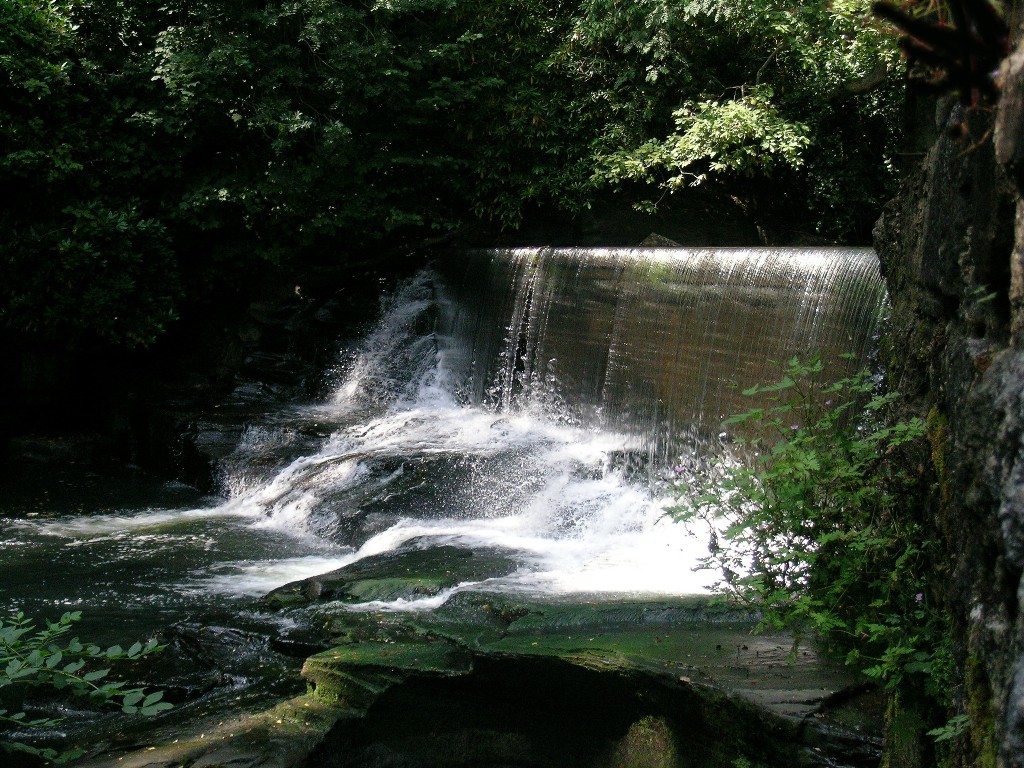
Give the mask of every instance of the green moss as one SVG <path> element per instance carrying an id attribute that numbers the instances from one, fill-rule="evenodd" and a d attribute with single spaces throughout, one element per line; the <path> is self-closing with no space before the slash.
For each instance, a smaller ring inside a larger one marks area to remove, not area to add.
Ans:
<path id="1" fill-rule="evenodd" d="M 339 601 L 353 603 L 407 599 L 436 594 L 465 581 L 478 581 L 507 574 L 516 569 L 516 562 L 498 550 L 472 551 L 452 546 L 441 546 L 378 555 L 370 557 L 336 571 L 285 585 L 273 591 L 263 599 L 272 609 L 286 609 L 320 601 Z"/>
<path id="2" fill-rule="evenodd" d="M 374 637 L 362 637 L 361 627 L 356 628 L 346 644 L 309 657 L 303 666 L 302 675 L 311 685 L 316 696 L 324 700 L 343 703 L 347 706 L 359 707 L 370 701 L 390 686 L 405 679 L 411 673 L 421 674 L 458 675 L 472 671 L 472 658 L 466 649 L 445 639 L 424 634 L 403 625 L 396 623 L 390 626 L 382 625 Z"/>
<path id="3" fill-rule="evenodd" d="M 671 727 L 665 719 L 649 716 L 632 724 L 625 735 L 617 745 L 610 764 L 610 768 L 680 768 L 681 764 L 676 743 L 676 739 Z"/>
<path id="4" fill-rule="evenodd" d="M 325 651 L 307 659 L 302 671 L 316 698 L 351 708 L 362 709 L 374 701 L 384 690 L 406 679 L 409 673 L 447 675 L 460 675 L 472 670 L 472 658 L 464 649 L 444 640 L 416 636 L 398 641 L 359 642 Z"/>
<path id="5" fill-rule="evenodd" d="M 296 586 L 274 592 L 272 595 L 264 598 L 264 603 L 269 610 L 285 610 L 302 606 L 308 604 L 310 600 L 300 587 Z"/>
<path id="6" fill-rule="evenodd" d="M 825 691 L 839 691 L 855 682 L 852 672 L 806 648 L 793 660 L 791 635 L 750 635 L 757 618 L 705 597 L 572 601 L 462 591 L 432 611 L 420 613 L 355 612 L 324 604 L 320 624 L 338 645 L 307 659 L 303 672 L 311 688 L 309 698 L 339 713 L 343 730 L 359 720 L 379 739 L 402 750 L 475 749 L 474 754 L 519 754 L 525 748 L 521 734 L 538 728 L 552 738 L 552 754 L 567 745 L 598 758 L 607 768 L 679 768 L 691 763 L 720 768 L 734 765 L 737 755 L 748 755 L 767 766 L 796 765 L 800 741 L 796 724 L 814 710 L 813 701 Z M 547 707 L 552 717 L 566 717 L 564 734 L 537 714 Z M 461 714 L 439 729 L 438 712 L 447 706 Z M 579 725 L 583 713 L 608 720 L 605 726 Z M 539 718 L 540 725 L 523 725 L 522 719 Z"/>
<path id="7" fill-rule="evenodd" d="M 351 582 L 346 587 L 345 599 L 355 602 L 392 601 L 400 598 L 409 599 L 419 596 L 430 596 L 438 594 L 446 585 L 437 579 L 425 578 L 398 578 L 369 579 Z"/>
<path id="8" fill-rule="evenodd" d="M 972 747 L 976 756 L 974 764 L 975 768 L 994 768 L 997 764 L 996 719 L 992 699 L 992 693 L 982 660 L 976 654 L 970 654 L 966 665 L 967 709 L 970 725 L 970 735 Z"/>
<path id="9" fill-rule="evenodd" d="M 947 507 L 952 495 L 952 490 L 947 467 L 948 420 L 945 414 L 939 409 L 937 405 L 933 405 L 927 416 L 926 423 L 926 432 L 931 448 L 931 459 L 939 484 L 943 507 Z"/>
<path id="10" fill-rule="evenodd" d="M 886 727 L 884 751 L 881 768 L 928 768 L 925 759 L 925 741 L 926 723 L 914 705 L 906 701 L 903 695 L 896 693 L 890 697 L 886 713 Z"/>

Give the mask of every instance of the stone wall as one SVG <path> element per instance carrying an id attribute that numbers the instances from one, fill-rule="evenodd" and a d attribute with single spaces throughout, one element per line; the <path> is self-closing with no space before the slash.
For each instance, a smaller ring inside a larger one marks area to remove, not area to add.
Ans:
<path id="1" fill-rule="evenodd" d="M 891 292 L 893 315 L 885 349 L 891 379 L 927 417 L 937 488 L 922 510 L 933 524 L 943 552 L 936 557 L 935 596 L 951 608 L 959 681 L 952 693 L 958 709 L 970 716 L 970 728 L 945 757 L 954 766 L 1024 766 L 1024 623 L 1020 609 L 1024 563 L 1024 201 L 1024 48 L 1005 60 L 1003 92 L 998 108 L 966 107 L 951 98 L 940 101 L 935 119 L 941 135 L 897 198 L 888 205 L 875 230 L 876 245 Z M 967 135 L 953 136 L 959 124 L 967 124 Z M 1024 40 L 1022 24 L 1015 39 Z"/>

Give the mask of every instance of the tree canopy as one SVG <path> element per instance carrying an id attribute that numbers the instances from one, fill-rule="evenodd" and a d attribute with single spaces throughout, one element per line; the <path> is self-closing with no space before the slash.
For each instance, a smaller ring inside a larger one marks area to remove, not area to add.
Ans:
<path id="1" fill-rule="evenodd" d="M 329 261 L 397 242 L 448 232 L 473 219 L 512 230 L 536 210 L 582 211 L 599 196 L 624 185 L 649 189 L 644 207 L 695 184 L 719 180 L 760 216 L 799 218 L 804 228 L 835 239 L 864 239 L 892 184 L 900 95 L 895 38 L 871 19 L 864 0 L 796 3 L 774 0 L 527 0 L 515 3 L 451 0 L 1 0 L 0 5 L 0 174 L 14 198 L 0 213 L 0 324 L 69 341 L 90 337 L 118 345 L 147 346 L 169 326 L 183 305 L 244 282 L 264 266 Z"/>

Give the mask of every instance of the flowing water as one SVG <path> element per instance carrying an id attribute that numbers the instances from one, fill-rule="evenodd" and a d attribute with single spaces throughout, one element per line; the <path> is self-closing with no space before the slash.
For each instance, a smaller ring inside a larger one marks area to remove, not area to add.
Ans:
<path id="1" fill-rule="evenodd" d="M 254 598 L 286 582 L 332 570 L 375 554 L 443 544 L 505 550 L 519 566 L 508 576 L 454 588 L 542 592 L 679 594 L 705 591 L 715 575 L 694 570 L 706 543 L 666 518 L 669 479 L 719 447 L 722 417 L 747 407 L 737 390 L 778 378 L 781 360 L 819 350 L 827 361 L 851 352 L 859 365 L 867 360 L 885 303 L 874 254 L 858 249 L 685 249 L 585 250 L 520 249 L 462 255 L 424 271 L 388 298 L 376 327 L 338 365 L 335 394 L 326 402 L 284 410 L 248 427 L 235 452 L 224 462 L 223 497 L 201 500 L 186 490 L 164 485 L 118 500 L 116 489 L 99 502 L 56 491 L 37 507 L 8 497 L 0 527 L 0 583 L 5 601 L 38 616 L 82 608 L 102 633 L 135 636 L 212 606 L 272 622 L 285 621 L 261 612 Z M 364 607 L 401 610 L 433 607 L 445 594 Z"/>

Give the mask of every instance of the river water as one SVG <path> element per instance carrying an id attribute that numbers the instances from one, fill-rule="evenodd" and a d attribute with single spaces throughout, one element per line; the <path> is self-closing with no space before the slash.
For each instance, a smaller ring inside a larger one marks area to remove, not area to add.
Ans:
<path id="1" fill-rule="evenodd" d="M 378 324 L 338 361 L 334 394 L 326 402 L 289 407 L 250 422 L 236 450 L 223 464 L 222 494 L 211 499 L 179 485 L 149 480 L 129 468 L 105 479 L 72 468 L 23 479 L 23 490 L 0 501 L 0 585 L 5 603 L 35 616 L 55 617 L 65 610 L 82 610 L 96 639 L 123 642 L 212 609 L 287 632 L 289 620 L 263 610 L 256 599 L 275 587 L 382 553 L 444 544 L 507 551 L 519 566 L 508 576 L 454 587 L 552 594 L 686 594 L 706 591 L 716 575 L 695 568 L 706 549 L 704 540 L 666 517 L 671 479 L 720 446 L 722 417 L 746 407 L 737 390 L 778 377 L 781 361 L 798 354 L 852 352 L 860 364 L 868 359 L 885 300 L 873 253 L 853 249 L 642 249 L 619 251 L 521 249 L 467 255 L 424 271 L 385 300 Z M 365 609 L 412 610 L 434 607 L 451 594 L 363 605 Z"/>

